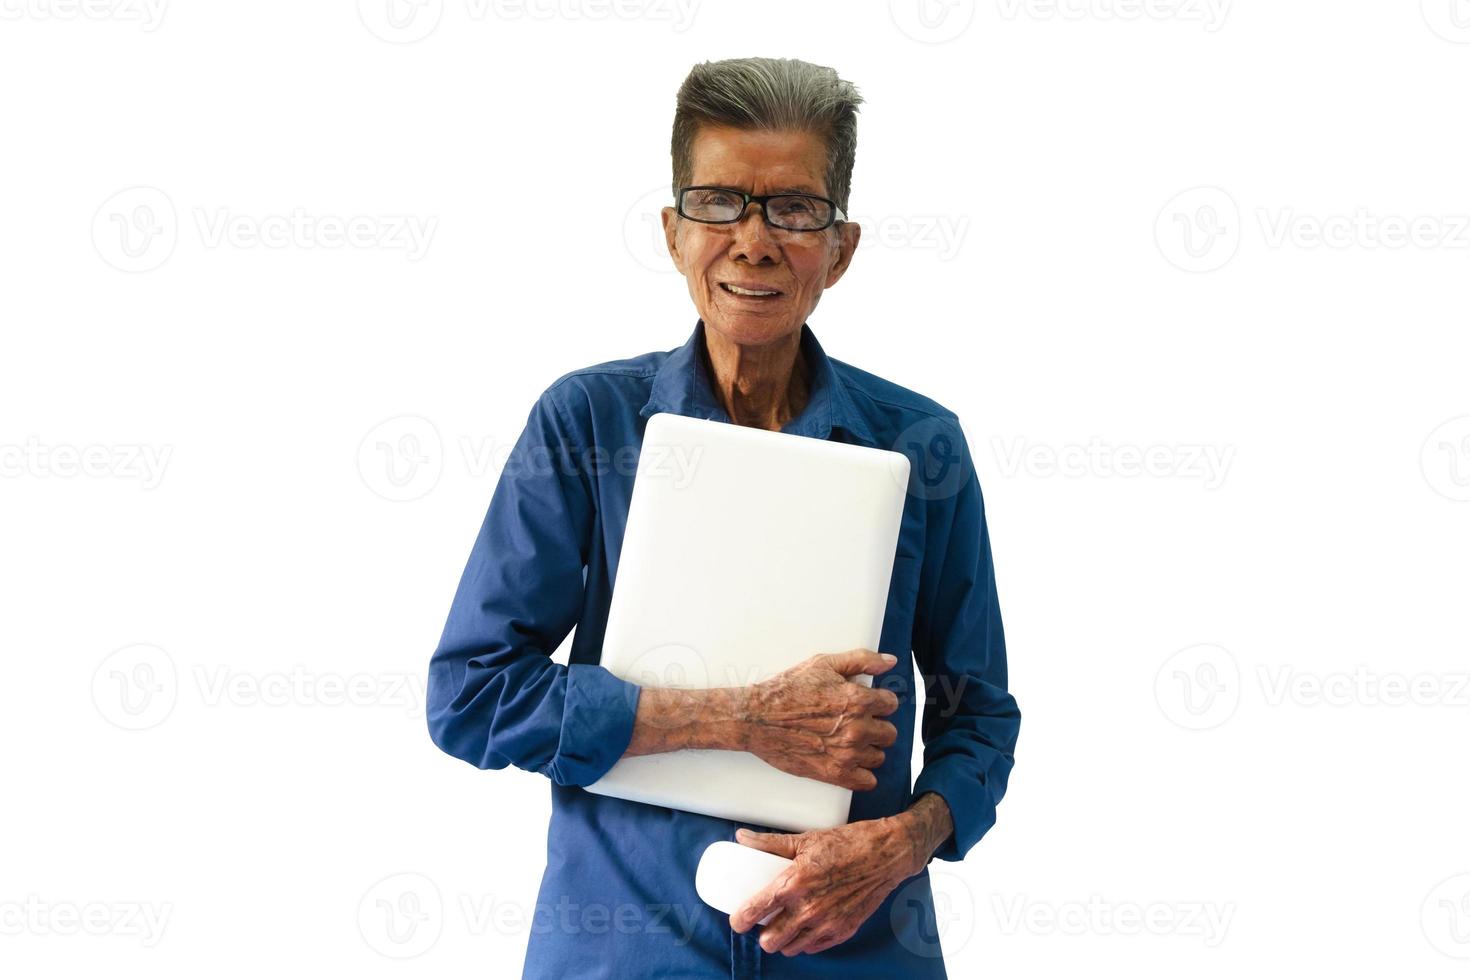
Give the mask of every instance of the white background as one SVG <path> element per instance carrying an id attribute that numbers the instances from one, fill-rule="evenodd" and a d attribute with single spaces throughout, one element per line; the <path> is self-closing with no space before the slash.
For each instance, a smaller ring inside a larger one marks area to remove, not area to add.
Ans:
<path id="1" fill-rule="evenodd" d="M 0 391 L 0 569 L 4 638 L 0 969 L 11 976 L 518 976 L 543 857 L 549 787 L 539 774 L 479 771 L 438 751 L 424 729 L 426 665 L 503 460 L 537 394 L 567 369 L 684 343 L 697 314 L 651 231 L 668 193 L 673 94 L 694 62 L 758 53 L 833 65 L 864 93 L 851 212 L 866 230 L 856 262 L 810 320 L 830 354 L 936 398 L 961 416 L 985 491 L 1022 734 L 1000 821 L 963 863 L 932 866 L 951 976 L 1463 975 L 1470 952 L 1467 602 L 1470 586 L 1470 336 L 1467 327 L 1470 5 L 1464 0 L 1232 3 L 1214 0 L 893 0 L 892 4 L 430 0 L 393 23 L 378 0 L 324 4 L 2 0 L 0 36 L 4 368 Z"/>

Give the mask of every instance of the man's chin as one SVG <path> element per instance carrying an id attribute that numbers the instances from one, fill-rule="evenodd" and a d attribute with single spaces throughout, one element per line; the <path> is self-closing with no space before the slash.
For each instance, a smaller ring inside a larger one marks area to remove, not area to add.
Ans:
<path id="1" fill-rule="evenodd" d="M 703 318 L 707 328 L 716 332 L 729 341 L 749 346 L 758 346 L 778 341 L 800 330 L 803 320 L 792 321 L 789 311 L 773 311 L 769 314 L 763 314 L 757 311 L 731 314 L 721 311 Z"/>

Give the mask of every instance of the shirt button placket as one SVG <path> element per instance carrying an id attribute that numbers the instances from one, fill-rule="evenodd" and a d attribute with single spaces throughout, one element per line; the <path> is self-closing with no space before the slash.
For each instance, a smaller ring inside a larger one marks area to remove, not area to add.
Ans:
<path id="1" fill-rule="evenodd" d="M 730 932 L 731 940 L 731 980 L 761 980 L 761 961 L 762 951 L 758 943 L 758 929 L 752 929 L 743 934 L 735 932 L 732 928 Z"/>

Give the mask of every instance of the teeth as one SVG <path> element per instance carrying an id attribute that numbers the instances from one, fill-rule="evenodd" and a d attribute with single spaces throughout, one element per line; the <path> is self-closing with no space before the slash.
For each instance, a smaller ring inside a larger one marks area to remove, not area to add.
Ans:
<path id="1" fill-rule="evenodd" d="M 738 295 L 761 296 L 767 296 L 778 295 L 777 291 L 766 291 L 745 289 L 731 284 L 725 283 L 724 288 Z"/>

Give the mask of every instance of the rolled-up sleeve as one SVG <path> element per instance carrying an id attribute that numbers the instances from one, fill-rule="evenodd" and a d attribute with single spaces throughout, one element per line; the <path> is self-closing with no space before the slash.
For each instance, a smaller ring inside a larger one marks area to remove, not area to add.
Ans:
<path id="1" fill-rule="evenodd" d="M 485 770 L 512 765 L 546 775 L 558 784 L 583 786 L 596 781 L 620 758 L 631 740 L 639 688 L 593 663 L 559 664 L 550 658 L 578 620 L 584 592 L 584 569 L 595 522 L 594 499 L 587 469 L 575 463 L 582 458 L 581 441 L 551 386 L 538 399 L 504 466 L 460 581 L 439 643 L 430 660 L 426 712 L 431 739 L 445 752 Z"/>
<path id="2" fill-rule="evenodd" d="M 1012 766 L 1021 717 L 1016 700 L 1008 691 L 1006 651 L 983 499 L 969 450 L 957 419 L 950 440 L 966 476 L 954 495 L 929 502 L 931 517 L 915 621 L 914 650 L 927 693 L 922 722 L 923 766 L 915 782 L 913 798 L 932 791 L 944 798 L 951 812 L 955 831 L 932 855 L 946 861 L 960 861 L 996 821 L 996 807 L 1003 796 Z"/>

